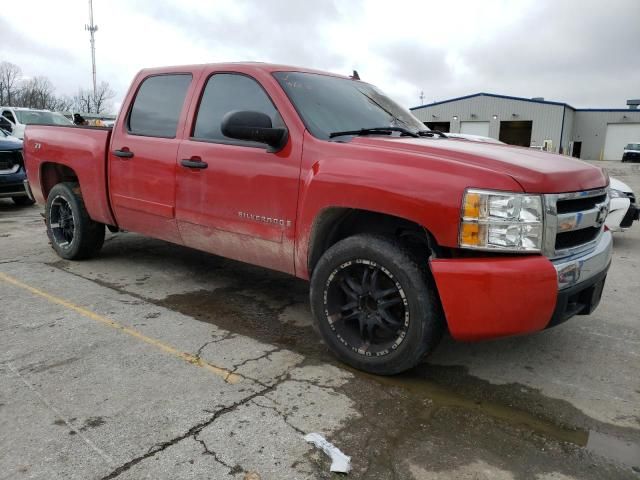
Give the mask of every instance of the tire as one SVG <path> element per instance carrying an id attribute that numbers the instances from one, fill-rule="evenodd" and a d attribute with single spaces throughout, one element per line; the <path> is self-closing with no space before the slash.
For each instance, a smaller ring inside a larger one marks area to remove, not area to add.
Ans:
<path id="1" fill-rule="evenodd" d="M 343 362 L 357 369 L 380 375 L 394 375 L 416 366 L 440 341 L 444 328 L 444 318 L 435 286 L 425 260 L 419 261 L 400 243 L 393 238 L 377 235 L 359 234 L 340 241 L 326 251 L 314 269 L 311 281 L 310 296 L 315 328 L 335 355 Z"/>
<path id="2" fill-rule="evenodd" d="M 45 208 L 45 216 L 47 228 L 47 234 L 53 248 L 60 257 L 69 260 L 87 259 L 96 255 L 100 250 L 104 242 L 105 231 L 104 224 L 93 221 L 89 216 L 85 207 L 78 183 L 64 182 L 54 186 L 49 193 Z"/>
<path id="3" fill-rule="evenodd" d="M 18 206 L 30 206 L 34 204 L 35 202 L 27 196 L 14 196 L 16 197 L 12 197 L 12 201 Z"/>

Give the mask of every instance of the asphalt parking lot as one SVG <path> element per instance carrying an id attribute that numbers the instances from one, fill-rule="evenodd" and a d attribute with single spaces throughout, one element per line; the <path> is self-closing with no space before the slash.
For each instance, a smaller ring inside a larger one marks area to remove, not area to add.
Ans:
<path id="1" fill-rule="evenodd" d="M 394 378 L 379 378 L 353 371 L 336 362 L 311 329 L 307 283 L 284 275 L 128 233 L 108 234 L 101 256 L 86 262 L 63 262 L 48 245 L 39 206 L 18 208 L 0 199 L 0 453 L 0 479 L 40 478 L 45 479 L 242 479 L 254 471 L 262 479 L 339 478 L 329 472 L 330 459 L 303 440 L 305 433 L 320 432 L 351 457 L 353 470 L 346 478 L 387 479 L 640 479 L 640 225 L 615 237 L 614 258 L 600 306 L 592 316 L 578 317 L 554 329 L 529 336 L 475 344 L 457 343 L 447 337 L 433 356 L 415 370 Z M 606 169 L 640 193 L 640 165 L 605 163 Z"/>

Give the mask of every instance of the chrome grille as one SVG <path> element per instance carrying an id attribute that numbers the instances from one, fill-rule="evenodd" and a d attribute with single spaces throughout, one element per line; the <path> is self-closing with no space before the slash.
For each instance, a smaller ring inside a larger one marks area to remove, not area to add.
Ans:
<path id="1" fill-rule="evenodd" d="M 544 195 L 545 209 L 545 233 L 543 253 L 550 258 L 562 258 L 594 247 L 603 231 L 603 225 L 609 209 L 609 198 L 606 189 L 586 190 L 588 191 Z"/>

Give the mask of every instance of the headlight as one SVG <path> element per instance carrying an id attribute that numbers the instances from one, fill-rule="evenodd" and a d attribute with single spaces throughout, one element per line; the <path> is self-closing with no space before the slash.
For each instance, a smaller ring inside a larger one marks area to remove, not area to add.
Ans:
<path id="1" fill-rule="evenodd" d="M 609 194 L 610 198 L 628 198 L 628 196 L 623 192 L 622 191 L 610 188 L 609 189 Z"/>
<path id="2" fill-rule="evenodd" d="M 543 209 L 541 196 L 515 193 L 469 189 L 465 192 L 461 215 L 459 242 L 460 247 L 488 250 L 518 251 L 537 252 L 541 251 L 543 235 Z"/>

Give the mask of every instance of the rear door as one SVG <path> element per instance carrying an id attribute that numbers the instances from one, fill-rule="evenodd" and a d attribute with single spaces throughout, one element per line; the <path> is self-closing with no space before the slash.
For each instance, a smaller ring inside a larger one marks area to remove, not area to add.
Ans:
<path id="1" fill-rule="evenodd" d="M 125 119 L 117 123 L 109 154 L 109 188 L 111 203 L 118 224 L 121 228 L 182 244 L 175 218 L 175 174 L 177 153 L 186 115 L 186 99 L 190 98 L 193 82 L 192 73 L 172 73 L 148 76 L 139 85 Z"/>
<path id="2" fill-rule="evenodd" d="M 195 113 L 190 132 L 180 146 L 178 154 L 176 205 L 176 213 L 181 235 L 186 245 L 213 253 L 286 272 L 293 273 L 293 250 L 295 218 L 302 147 L 302 136 L 290 134 L 287 146 L 278 153 L 267 153 L 266 145 L 227 138 L 221 132 L 220 127 L 223 116 L 232 110 L 259 111 L 271 116 L 273 126 L 286 126 L 275 103 L 256 79 L 248 75 L 234 72 L 216 72 L 202 79 L 203 92 L 198 104 L 193 107 Z"/>

